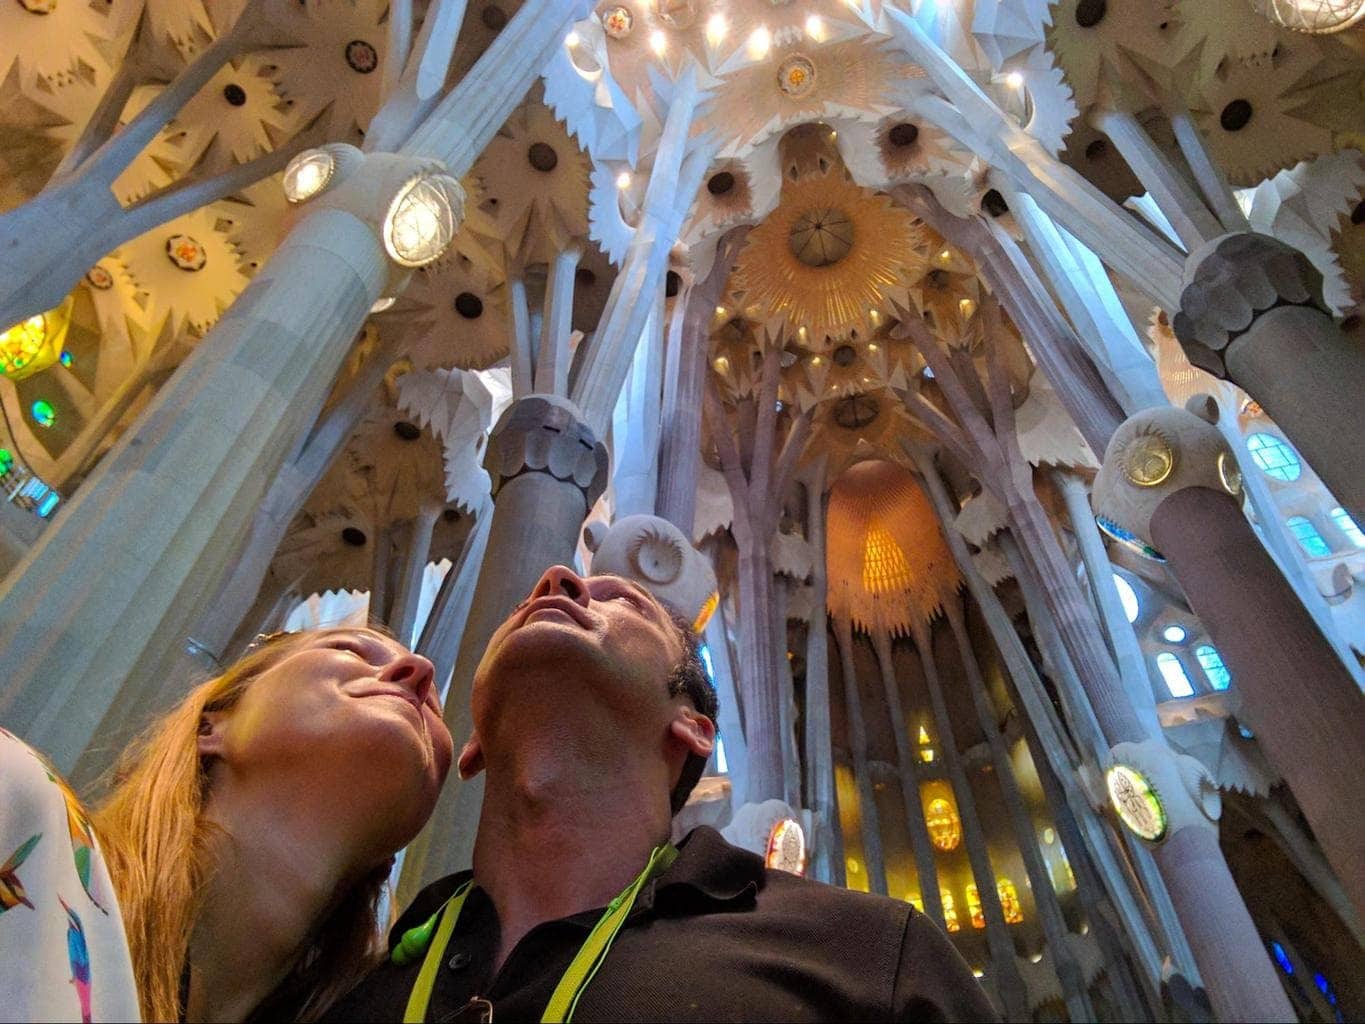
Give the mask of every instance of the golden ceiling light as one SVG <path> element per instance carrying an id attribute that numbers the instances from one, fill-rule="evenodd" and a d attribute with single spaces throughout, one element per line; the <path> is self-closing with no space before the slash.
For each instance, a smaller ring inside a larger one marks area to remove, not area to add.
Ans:
<path id="1" fill-rule="evenodd" d="M 847 616 L 856 627 L 870 631 L 882 629 L 894 635 L 907 635 L 913 616 L 928 621 L 956 591 L 960 577 L 940 531 L 937 516 L 913 475 L 905 468 L 889 461 L 874 460 L 857 463 L 839 477 L 831 492 L 827 523 L 827 564 L 830 612 L 837 617 Z"/>
<path id="2" fill-rule="evenodd" d="M 806 325 L 815 339 L 847 336 L 851 330 L 875 331 L 867 311 L 885 304 L 889 295 L 902 290 L 921 269 L 920 229 L 908 211 L 848 180 L 838 169 L 826 173 L 804 175 L 784 183 L 782 201 L 769 217 L 751 231 L 738 260 L 734 286 L 748 304 L 758 305 L 762 317 Z"/>
<path id="3" fill-rule="evenodd" d="M 1251 0 L 1253 8 L 1273 22 L 1291 30 L 1315 34 L 1325 34 L 1343 31 L 1365 19 L 1365 0 Z"/>

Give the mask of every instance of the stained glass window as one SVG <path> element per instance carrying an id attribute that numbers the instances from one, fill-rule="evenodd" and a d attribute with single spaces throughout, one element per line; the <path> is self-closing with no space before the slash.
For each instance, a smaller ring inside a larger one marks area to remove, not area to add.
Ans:
<path id="1" fill-rule="evenodd" d="M 977 886 L 973 883 L 967 885 L 966 890 L 967 903 L 973 929 L 984 929 L 985 923 L 983 910 Z"/>
<path id="2" fill-rule="evenodd" d="M 961 931 L 953 897 L 950 891 L 943 889 L 940 894 L 944 914 L 946 930 L 951 933 Z"/>
<path id="3" fill-rule="evenodd" d="M 1296 453 L 1283 439 L 1268 433 L 1259 432 L 1248 435 L 1246 439 L 1247 447 L 1256 465 L 1268 475 L 1275 479 L 1288 482 L 1298 479 L 1301 473 L 1301 463 Z"/>
<path id="4" fill-rule="evenodd" d="M 51 404 L 45 400 L 40 399 L 33 402 L 31 408 L 33 419 L 41 426 L 47 428 L 54 424 L 56 416 L 55 410 Z"/>
<path id="5" fill-rule="evenodd" d="M 1201 645 L 1195 649 L 1195 655 L 1211 685 L 1216 690 L 1226 690 L 1230 684 L 1230 674 L 1219 653 L 1212 645 Z"/>
<path id="6" fill-rule="evenodd" d="M 1329 514 L 1333 522 L 1348 538 L 1357 547 L 1365 547 L 1365 533 L 1343 507 L 1338 506 L 1332 509 Z"/>
<path id="7" fill-rule="evenodd" d="M 1015 924 L 1022 923 L 1024 918 L 1016 887 L 1008 877 L 999 877 L 997 881 L 997 890 L 1001 905 L 1004 919 L 1007 924 Z"/>
<path id="8" fill-rule="evenodd" d="M 1125 616 L 1129 623 L 1133 623 L 1139 615 L 1139 603 L 1137 595 L 1134 589 L 1125 578 L 1116 573 L 1113 576 L 1115 587 L 1117 588 Z"/>
<path id="9" fill-rule="evenodd" d="M 929 802 L 925 822 L 934 846 L 941 851 L 948 852 L 956 849 L 961 842 L 961 828 L 959 816 L 950 802 L 942 798 L 935 798 Z"/>
<path id="10" fill-rule="evenodd" d="M 1168 652 L 1163 652 L 1157 655 L 1156 662 L 1168 690 L 1173 698 L 1182 698 L 1192 696 L 1194 692 L 1193 687 L 1179 658 Z"/>
<path id="11" fill-rule="evenodd" d="M 1286 525 L 1308 556 L 1314 558 L 1330 556 L 1331 550 L 1313 523 L 1304 516 L 1293 516 L 1286 521 Z"/>

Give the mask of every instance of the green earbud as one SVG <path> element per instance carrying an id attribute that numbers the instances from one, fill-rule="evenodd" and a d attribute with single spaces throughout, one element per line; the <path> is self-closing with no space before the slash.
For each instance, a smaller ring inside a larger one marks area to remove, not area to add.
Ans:
<path id="1" fill-rule="evenodd" d="M 417 961 L 423 956 L 431 943 L 433 934 L 442 910 L 439 910 L 427 920 L 421 924 L 405 931 L 397 945 L 392 950 L 390 955 L 392 963 L 401 967 Z"/>

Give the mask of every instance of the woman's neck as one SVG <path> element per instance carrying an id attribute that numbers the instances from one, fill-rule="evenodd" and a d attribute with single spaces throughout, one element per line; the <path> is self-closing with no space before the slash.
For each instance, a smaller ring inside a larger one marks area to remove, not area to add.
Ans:
<path id="1" fill-rule="evenodd" d="M 313 929 L 348 880 L 345 876 L 350 859 L 341 839 L 318 834 L 316 819 L 256 798 L 233 798 L 232 794 L 216 794 L 205 814 L 222 832 L 212 840 L 212 866 L 205 884 L 204 898 L 194 924 L 188 951 L 190 977 L 186 1017 L 187 1021 L 243 1021 L 289 973 Z"/>
<path id="2" fill-rule="evenodd" d="M 625 757 L 611 766 L 587 763 L 561 746 L 522 743 L 523 756 L 500 761 L 490 759 L 483 808 L 473 857 L 475 881 L 490 897 L 498 913 L 501 937 L 495 966 L 500 966 L 520 939 L 536 925 L 604 905 L 621 892 L 645 866 L 653 849 L 668 840 L 670 828 L 666 770 L 657 757 L 649 761 Z M 554 751 L 548 756 L 537 756 L 540 750 Z"/>

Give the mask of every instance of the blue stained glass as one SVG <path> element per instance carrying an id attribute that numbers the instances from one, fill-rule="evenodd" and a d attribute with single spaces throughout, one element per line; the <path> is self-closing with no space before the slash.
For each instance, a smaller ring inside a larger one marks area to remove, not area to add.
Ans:
<path id="1" fill-rule="evenodd" d="M 1338 506 L 1332 509 L 1329 514 L 1334 523 L 1351 541 L 1357 547 L 1365 547 L 1365 534 L 1343 507 Z"/>
<path id="2" fill-rule="evenodd" d="M 1294 975 L 1294 968 L 1284 948 L 1276 941 L 1272 940 L 1270 943 L 1272 953 L 1279 967 L 1288 975 Z"/>
<path id="3" fill-rule="evenodd" d="M 1167 651 L 1157 655 L 1156 662 L 1167 688 L 1173 698 L 1191 697 L 1194 693 L 1194 689 L 1182 664 L 1176 656 Z"/>
<path id="4" fill-rule="evenodd" d="M 709 680 L 713 687 L 715 684 L 715 671 L 711 653 L 706 643 L 701 643 L 698 649 L 698 653 L 707 674 Z"/>
<path id="5" fill-rule="evenodd" d="M 1301 463 L 1296 453 L 1285 441 L 1274 435 L 1266 433 L 1252 433 L 1246 438 L 1247 448 L 1257 466 L 1270 477 L 1287 482 L 1297 480 L 1301 473 Z"/>
<path id="6" fill-rule="evenodd" d="M 57 492 L 53 491 L 40 501 L 37 508 L 37 514 L 41 517 L 47 518 L 55 509 L 60 500 L 60 496 Z"/>
<path id="7" fill-rule="evenodd" d="M 1308 555 L 1313 558 L 1330 556 L 1331 550 L 1311 521 L 1302 516 L 1293 516 L 1286 521 L 1286 525 Z"/>
<path id="8" fill-rule="evenodd" d="M 1214 690 L 1226 690 L 1230 684 L 1230 674 L 1217 650 L 1213 647 L 1208 645 L 1201 645 L 1195 650 L 1196 657 Z"/>

